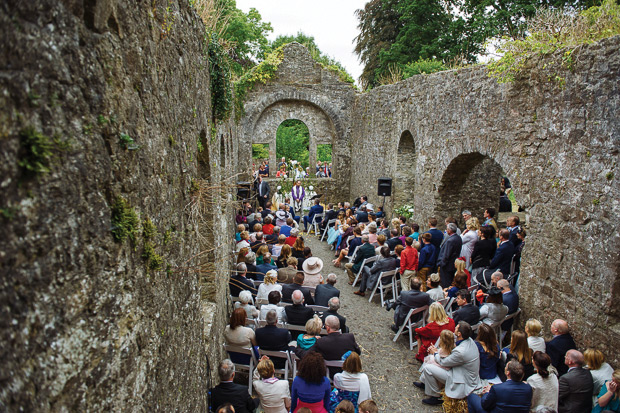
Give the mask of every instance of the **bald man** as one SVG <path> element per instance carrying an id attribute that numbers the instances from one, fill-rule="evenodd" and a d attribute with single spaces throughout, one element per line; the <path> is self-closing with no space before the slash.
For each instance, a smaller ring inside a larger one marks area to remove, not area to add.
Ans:
<path id="1" fill-rule="evenodd" d="M 576 350 L 568 350 L 564 358 L 564 362 L 568 369 L 567 373 L 560 377 L 559 382 L 559 404 L 558 413 L 571 413 L 590 412 L 592 408 L 593 380 L 590 371 L 583 368 L 584 362 L 584 357 L 582 353 Z"/>
<path id="2" fill-rule="evenodd" d="M 550 356 L 552 364 L 557 370 L 560 376 L 564 375 L 568 370 L 568 368 L 564 362 L 564 358 L 568 350 L 576 348 L 575 342 L 570 334 L 568 324 L 565 320 L 557 319 L 551 323 L 551 332 L 553 335 L 553 339 L 546 343 L 546 353 Z"/>

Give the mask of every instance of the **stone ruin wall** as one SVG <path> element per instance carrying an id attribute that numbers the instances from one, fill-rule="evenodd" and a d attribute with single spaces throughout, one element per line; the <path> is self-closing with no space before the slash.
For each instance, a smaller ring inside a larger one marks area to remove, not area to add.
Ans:
<path id="1" fill-rule="evenodd" d="M 0 9 L 0 108 L 0 198 L 2 237 L 0 244 L 0 322 L 2 331 L 0 389 L 0 411 L 207 411 L 206 387 L 221 356 L 221 333 L 226 322 L 227 280 L 231 230 L 228 220 L 200 221 L 200 214 L 191 213 L 197 197 L 189 192 L 193 182 L 202 182 L 202 198 L 213 212 L 231 216 L 229 192 L 218 188 L 232 180 L 237 158 L 236 126 L 223 124 L 212 137 L 209 76 L 204 51 L 204 25 L 186 1 L 119 2 L 115 1 L 7 1 Z M 147 270 L 142 257 L 146 240 L 140 230 L 134 242 L 115 243 L 111 233 L 111 207 L 117 196 L 123 196 L 141 219 L 150 218 L 159 232 L 151 242 L 163 261 L 161 270 Z M 20 131 L 28 127 L 67 144 L 56 148 L 50 172 L 33 178 L 26 178 L 17 162 L 25 156 L 20 146 Z M 120 133 L 129 135 L 140 149 L 126 150 L 119 143 Z M 212 227 L 212 235 L 200 238 L 206 227 Z M 200 136 L 205 150 L 197 150 Z"/>
<path id="2" fill-rule="evenodd" d="M 502 171 L 510 178 L 519 204 L 525 207 L 528 233 L 523 255 L 520 288 L 522 315 L 520 324 L 532 316 L 542 320 L 548 340 L 550 322 L 557 317 L 569 320 L 581 350 L 591 345 L 601 349 L 618 368 L 620 360 L 617 350 L 620 339 L 620 233 L 620 189 L 618 183 L 618 152 L 620 148 L 620 69 L 619 36 L 577 49 L 573 56 L 575 62 L 571 71 L 557 65 L 558 57 L 533 62 L 527 70 L 528 75 L 512 83 L 499 85 L 487 76 L 483 66 L 414 77 L 393 85 L 381 87 L 359 96 L 351 112 L 352 136 L 351 198 L 367 192 L 372 203 L 381 202 L 376 196 L 377 177 L 396 175 L 397 150 L 402 133 L 409 130 L 415 141 L 415 160 L 407 170 L 416 177 L 412 190 L 416 221 L 426 230 L 428 216 L 436 215 L 441 223 L 448 214 L 459 218 L 461 210 L 469 208 L 481 219 L 485 207 L 497 200 L 496 189 L 489 191 L 487 185 L 497 188 Z M 566 79 L 563 86 L 547 78 L 556 74 Z M 555 62 L 551 72 L 542 70 L 543 64 Z"/>

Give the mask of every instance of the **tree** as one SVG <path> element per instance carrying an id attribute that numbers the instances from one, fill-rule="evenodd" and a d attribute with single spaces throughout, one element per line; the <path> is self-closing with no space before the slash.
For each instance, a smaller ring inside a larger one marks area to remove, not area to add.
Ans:
<path id="1" fill-rule="evenodd" d="M 281 123 L 276 132 L 276 158 L 279 159 L 282 157 L 300 162 L 305 169 L 309 164 L 309 131 L 307 127 L 302 121 L 294 119 L 288 119 Z"/>

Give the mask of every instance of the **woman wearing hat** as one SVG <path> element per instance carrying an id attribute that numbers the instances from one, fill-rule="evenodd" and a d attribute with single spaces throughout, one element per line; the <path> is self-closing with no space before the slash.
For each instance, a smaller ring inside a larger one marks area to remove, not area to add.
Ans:
<path id="1" fill-rule="evenodd" d="M 304 279 L 303 286 L 308 287 L 315 287 L 319 284 L 323 284 L 323 278 L 320 273 L 323 267 L 323 263 L 320 258 L 311 256 L 304 261 L 302 266 L 304 274 Z"/>
<path id="2" fill-rule="evenodd" d="M 496 287 L 491 287 L 488 291 L 488 296 L 485 304 L 480 309 L 480 320 L 486 324 L 491 325 L 504 319 L 508 312 L 508 307 L 503 304 L 503 296 L 501 290 Z"/>

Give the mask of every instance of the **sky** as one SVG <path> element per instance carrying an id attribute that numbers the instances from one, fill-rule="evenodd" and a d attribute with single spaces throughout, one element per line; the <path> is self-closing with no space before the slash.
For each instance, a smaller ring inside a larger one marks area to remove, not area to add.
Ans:
<path id="1" fill-rule="evenodd" d="M 358 21 L 354 14 L 355 10 L 363 8 L 367 0 L 261 0 L 236 0 L 237 7 L 247 13 L 251 7 L 257 9 L 261 15 L 263 21 L 270 22 L 274 30 L 268 37 L 272 41 L 279 35 L 294 35 L 301 30 L 305 35 L 313 36 L 318 47 L 323 52 L 341 63 L 356 81 L 362 73 L 363 68 L 353 51 L 354 47 L 353 39 L 358 35 Z"/>

